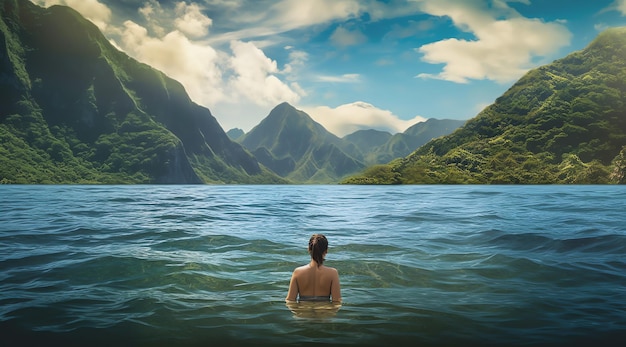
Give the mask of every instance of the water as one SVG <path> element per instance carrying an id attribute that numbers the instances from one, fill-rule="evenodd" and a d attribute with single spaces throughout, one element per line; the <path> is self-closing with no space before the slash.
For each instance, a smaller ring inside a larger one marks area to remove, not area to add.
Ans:
<path id="1" fill-rule="evenodd" d="M 626 187 L 622 186 L 73 186 L 0 186 L 0 339 L 2 346 L 45 345 L 282 345 L 295 344 L 380 345 L 621 345 L 626 336 Z M 292 269 L 309 261 L 306 247 L 310 234 L 325 233 L 331 243 L 326 264 L 339 269 L 344 303 L 337 312 L 326 307 L 288 307 L 283 303 Z"/>

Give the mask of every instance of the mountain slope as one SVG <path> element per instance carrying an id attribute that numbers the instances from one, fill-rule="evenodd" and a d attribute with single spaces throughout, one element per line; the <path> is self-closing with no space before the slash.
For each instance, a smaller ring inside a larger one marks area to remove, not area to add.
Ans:
<path id="1" fill-rule="evenodd" d="M 261 167 L 256 160 L 238 144 L 230 140 L 208 110 L 192 102 L 180 83 L 116 50 L 93 24 L 68 7 L 56 6 L 44 9 L 24 0 L 0 0 L 0 140 L 0 181 L 24 183 L 184 183 L 225 182 L 229 183 L 282 182 L 279 178 Z"/>
<path id="2" fill-rule="evenodd" d="M 353 144 L 359 149 L 362 154 L 363 160 L 367 165 L 374 165 L 388 162 L 394 159 L 406 156 L 432 139 L 449 134 L 464 124 L 466 121 L 446 119 L 441 120 L 432 118 L 424 122 L 420 122 L 410 127 L 402 133 L 392 135 L 388 133 L 374 130 L 361 130 L 346 136 L 343 139 Z"/>
<path id="3" fill-rule="evenodd" d="M 370 168 L 362 175 L 349 178 L 345 183 L 625 183 L 626 161 L 626 28 L 615 28 L 603 32 L 586 48 L 553 63 L 530 71 L 492 104 L 454 133 L 429 142 L 408 156 L 385 165 Z"/>
<path id="4" fill-rule="evenodd" d="M 380 151 L 384 153 L 389 153 L 392 158 L 404 157 L 431 140 L 451 133 L 463 125 L 466 122 L 462 120 L 442 119 L 429 119 L 424 122 L 418 123 L 410 127 L 402 133 L 394 135 Z"/>
<path id="5" fill-rule="evenodd" d="M 344 140 L 355 145 L 362 153 L 366 153 L 375 151 L 379 147 L 384 145 L 393 137 L 389 132 L 372 129 L 367 129 L 365 130 L 359 130 L 351 134 L 344 136 L 343 139 Z"/>
<path id="6" fill-rule="evenodd" d="M 336 182 L 345 175 L 357 172 L 365 167 L 363 163 L 353 157 L 350 153 L 350 146 L 315 122 L 305 113 L 296 109 L 286 102 L 275 107 L 268 116 L 249 132 L 237 140 L 254 154 L 261 163 L 279 175 L 297 183 L 327 183 Z"/>

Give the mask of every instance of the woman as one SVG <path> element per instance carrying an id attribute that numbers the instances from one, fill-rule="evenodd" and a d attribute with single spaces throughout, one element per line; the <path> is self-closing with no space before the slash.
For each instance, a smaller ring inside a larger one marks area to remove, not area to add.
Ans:
<path id="1" fill-rule="evenodd" d="M 338 272 L 335 268 L 327 267 L 323 265 L 328 248 L 328 242 L 325 236 L 321 234 L 314 234 L 309 241 L 308 251 L 311 256 L 311 260 L 309 264 L 296 268 L 292 275 L 286 300 L 287 302 L 300 301 L 323 301 L 337 303 L 341 303 L 341 298 L 339 278 Z"/>

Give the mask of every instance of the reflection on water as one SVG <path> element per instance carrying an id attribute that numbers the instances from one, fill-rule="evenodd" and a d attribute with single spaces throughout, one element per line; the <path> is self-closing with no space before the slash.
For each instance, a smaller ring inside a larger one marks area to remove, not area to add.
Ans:
<path id="1" fill-rule="evenodd" d="M 341 303 L 325 302 L 302 301 L 298 302 L 294 301 L 289 301 L 291 302 L 286 302 L 286 305 L 296 318 L 317 319 L 326 319 L 330 318 L 335 317 L 337 313 L 341 307 Z"/>

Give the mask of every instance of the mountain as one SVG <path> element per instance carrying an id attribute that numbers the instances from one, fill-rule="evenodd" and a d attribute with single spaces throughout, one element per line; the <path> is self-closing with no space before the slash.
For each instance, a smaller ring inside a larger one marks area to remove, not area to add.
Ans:
<path id="1" fill-rule="evenodd" d="M 444 134 L 448 134 L 463 124 L 463 121 L 433 119 L 414 125 L 401 134 L 392 135 L 387 132 L 371 129 L 357 131 L 342 138 L 335 136 L 305 113 L 296 109 L 286 102 L 274 108 L 266 118 L 248 133 L 237 138 L 238 142 L 244 145 L 264 166 L 293 183 L 336 183 L 344 176 L 355 173 L 369 165 L 382 163 L 408 154 L 427 141 Z M 233 129 L 233 136 L 237 135 L 237 130 Z"/>
<path id="2" fill-rule="evenodd" d="M 363 169 L 365 165 L 353 156 L 356 149 L 329 132 L 305 113 L 296 109 L 288 103 L 282 103 L 274 108 L 262 121 L 249 132 L 237 140 L 251 151 L 260 162 L 278 175 L 296 183 L 329 183 L 336 182 L 347 174 L 351 174 Z"/>
<path id="3" fill-rule="evenodd" d="M 193 103 L 180 83 L 116 50 L 95 26 L 69 7 L 55 6 L 45 9 L 24 0 L 0 0 L 0 182 L 13 183 L 276 183 L 285 181 L 261 166 L 255 158 L 240 145 L 230 140 L 208 109 Z"/>
<path id="4" fill-rule="evenodd" d="M 436 119 L 432 118 L 422 122 L 418 123 L 408 128 L 403 134 L 413 136 L 416 142 L 411 147 L 417 148 L 431 140 L 452 133 L 466 122 L 465 120 L 441 119 Z"/>
<path id="5" fill-rule="evenodd" d="M 351 143 L 357 147 L 363 155 L 360 158 L 368 165 L 372 165 L 385 163 L 397 158 L 406 156 L 422 145 L 435 138 L 452 133 L 455 130 L 463 125 L 465 121 L 460 120 L 442 119 L 442 120 L 431 118 L 424 122 L 420 122 L 410 127 L 402 133 L 392 135 L 386 132 L 374 130 L 360 130 L 344 137 L 344 140 Z"/>
<path id="6" fill-rule="evenodd" d="M 228 130 L 226 133 L 230 139 L 235 140 L 239 139 L 240 137 L 244 135 L 244 131 L 242 129 L 236 128 L 235 128 Z"/>
<path id="7" fill-rule="evenodd" d="M 351 134 L 344 136 L 343 139 L 348 142 L 353 144 L 363 152 L 369 152 L 373 151 L 377 148 L 387 143 L 392 137 L 392 136 L 389 132 L 372 129 L 367 129 L 363 130 L 359 130 Z"/>
<path id="8" fill-rule="evenodd" d="M 614 28 L 601 33 L 588 47 L 552 63 L 530 71 L 492 104 L 452 134 L 431 141 L 404 158 L 369 168 L 360 175 L 346 179 L 345 183 L 403 184 L 416 183 L 517 183 L 526 184 L 549 183 L 626 183 L 626 28 Z"/>
<path id="9" fill-rule="evenodd" d="M 418 123 L 410 127 L 402 133 L 394 135 L 379 152 L 388 153 L 388 157 L 392 159 L 406 156 L 421 146 L 433 139 L 452 133 L 466 122 L 465 120 L 439 119 L 430 118 L 424 122 Z"/>

